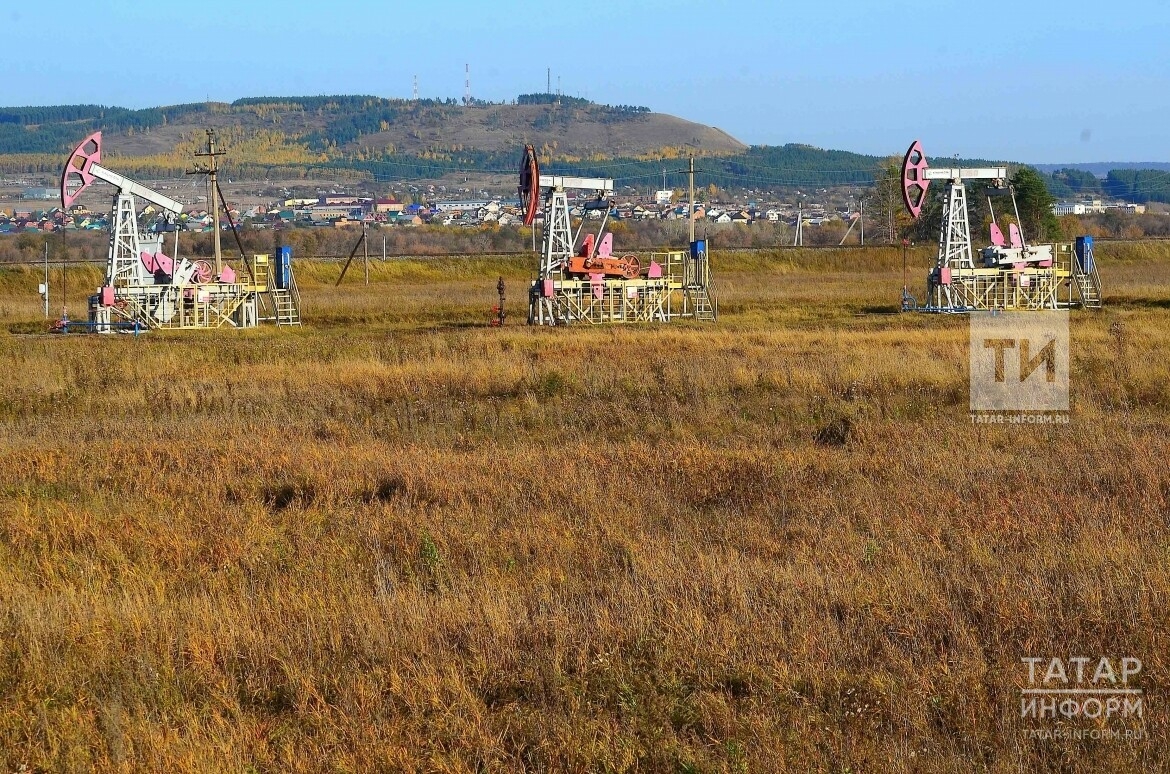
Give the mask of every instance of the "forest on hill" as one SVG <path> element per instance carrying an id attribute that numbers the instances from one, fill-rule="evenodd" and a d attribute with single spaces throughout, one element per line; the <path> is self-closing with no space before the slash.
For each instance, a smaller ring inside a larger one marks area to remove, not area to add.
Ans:
<path id="1" fill-rule="evenodd" d="M 358 95 L 244 98 L 231 103 L 196 103 L 136 110 L 96 105 L 0 108 L 0 173 L 57 173 L 66 154 L 91 131 L 103 130 L 105 163 L 125 173 L 156 177 L 179 175 L 187 168 L 205 127 L 216 126 L 229 152 L 223 169 L 237 179 L 293 179 L 339 174 L 377 180 L 436 179 L 455 173 L 513 173 L 523 144 L 533 143 L 546 167 L 561 173 L 611 177 L 640 187 L 655 181 L 677 188 L 685 184 L 684 159 L 694 156 L 703 184 L 764 189 L 869 186 L 882 158 L 794 143 L 781 146 L 746 146 L 720 130 L 657 113 L 644 106 L 598 104 L 580 98 L 551 94 L 522 94 L 509 105 L 475 101 L 466 107 L 453 99 L 398 100 Z"/>
<path id="2" fill-rule="evenodd" d="M 1103 179 L 1090 172 L 1071 168 L 1063 168 L 1046 175 L 1049 189 L 1055 197 L 1068 199 L 1091 197 L 1103 197 L 1139 203 L 1153 202 L 1170 202 L 1170 171 L 1154 169 L 1110 169 Z"/>
<path id="3" fill-rule="evenodd" d="M 122 172 L 148 177 L 180 176 L 187 169 L 207 127 L 216 127 L 228 151 L 224 171 L 238 179 L 303 179 L 336 176 L 378 180 L 435 180 L 458 174 L 511 174 L 516 170 L 520 149 L 529 142 L 537 148 L 543 165 L 560 173 L 613 178 L 623 184 L 645 187 L 659 182 L 673 188 L 685 185 L 685 158 L 694 157 L 702 185 L 762 190 L 870 187 L 889 165 L 889 158 L 791 143 L 780 146 L 747 146 L 718 129 L 657 113 L 644 106 L 599 104 L 577 97 L 541 93 L 520 95 L 509 103 L 428 99 L 408 100 L 359 95 L 243 98 L 231 103 L 193 103 L 135 110 L 97 105 L 78 105 L 0 108 L 0 174 L 58 174 L 64 157 L 91 131 L 104 132 L 104 163 Z M 1056 198 L 1100 196 L 1137 202 L 1170 201 L 1170 171 L 1114 168 L 1103 177 L 1072 168 L 1043 171 L 1044 182 Z M 982 164 L 989 160 L 969 159 L 959 163 Z"/>

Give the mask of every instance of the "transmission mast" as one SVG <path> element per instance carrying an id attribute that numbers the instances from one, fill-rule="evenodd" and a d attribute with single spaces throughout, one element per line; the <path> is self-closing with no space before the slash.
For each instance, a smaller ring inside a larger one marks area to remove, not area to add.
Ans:
<path id="1" fill-rule="evenodd" d="M 213 243 L 216 277 L 220 276 L 223 268 L 221 246 L 221 237 L 219 223 L 219 188 L 217 180 L 218 164 L 217 159 L 225 153 L 217 149 L 214 129 L 207 129 L 207 149 L 203 151 L 196 151 L 195 156 L 209 159 L 207 164 L 200 163 L 186 173 L 208 175 L 210 190 L 212 224 L 213 228 Z"/>

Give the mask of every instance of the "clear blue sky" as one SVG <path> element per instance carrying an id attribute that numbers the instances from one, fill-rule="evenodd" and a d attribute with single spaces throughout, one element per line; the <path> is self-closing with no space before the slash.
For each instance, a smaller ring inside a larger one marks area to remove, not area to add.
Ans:
<path id="1" fill-rule="evenodd" d="M 1170 2 L 1136 0 L 1120 3 L 1056 0 L 765 2 L 506 2 L 378 2 L 374 0 L 150 3 L 125 0 L 55 3 L 50 15 L 34 4 L 10 0 L 1 11 L 0 71 L 6 75 L 0 101 L 6 105 L 88 103 L 137 107 L 253 96 L 352 93 L 409 98 L 416 73 L 422 97 L 461 97 L 465 63 L 470 63 L 473 96 L 494 101 L 545 88 L 547 66 L 565 93 L 612 104 L 638 104 L 724 129 L 750 145 L 795 142 L 875 154 L 900 153 L 917 137 L 930 153 L 1034 162 L 1170 161 Z"/>

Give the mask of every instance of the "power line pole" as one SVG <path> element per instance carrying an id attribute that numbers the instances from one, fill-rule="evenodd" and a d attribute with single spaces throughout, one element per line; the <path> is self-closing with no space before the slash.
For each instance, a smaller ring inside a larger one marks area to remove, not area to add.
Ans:
<path id="1" fill-rule="evenodd" d="M 689 208 L 688 217 L 690 224 L 689 232 L 691 245 L 695 242 L 695 202 L 694 179 L 694 158 L 691 156 L 689 164 Z"/>
<path id="2" fill-rule="evenodd" d="M 887 200 L 886 209 L 888 217 L 888 239 L 890 244 L 894 243 L 896 238 L 894 209 L 896 205 L 895 199 L 895 195 L 893 187 L 887 185 Z"/>
<path id="3" fill-rule="evenodd" d="M 211 204 L 211 211 L 216 278 L 221 275 L 223 268 L 222 264 L 221 237 L 219 223 L 219 189 L 217 181 L 218 164 L 216 159 L 225 153 L 216 150 L 215 129 L 207 129 L 207 150 L 194 153 L 198 157 L 206 157 L 210 160 L 208 164 L 197 164 L 193 170 L 189 170 L 186 174 L 203 174 L 208 176 L 209 181 Z"/>
<path id="4" fill-rule="evenodd" d="M 47 320 L 49 316 L 49 291 L 50 287 L 49 272 L 49 255 L 48 244 L 46 240 L 44 255 L 44 284 L 41 286 L 44 303 L 44 315 Z"/>

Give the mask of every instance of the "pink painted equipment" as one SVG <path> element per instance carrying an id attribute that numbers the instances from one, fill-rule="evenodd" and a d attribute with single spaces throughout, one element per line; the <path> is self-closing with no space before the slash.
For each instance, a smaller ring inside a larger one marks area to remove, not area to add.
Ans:
<path id="1" fill-rule="evenodd" d="M 580 248 L 578 252 L 578 257 L 592 258 L 594 254 L 594 235 L 588 233 L 583 240 Z"/>
<path id="2" fill-rule="evenodd" d="M 97 179 L 92 172 L 92 166 L 101 160 L 101 143 L 102 133 L 98 131 L 90 135 L 74 150 L 63 172 L 61 184 L 62 202 L 65 209 L 72 206 L 83 191 Z M 71 185 L 74 190 L 70 192 Z"/>
<path id="3" fill-rule="evenodd" d="M 917 219 L 920 215 L 925 203 L 929 180 L 923 176 L 928 166 L 927 160 L 920 142 L 916 140 L 910 147 L 904 157 L 902 169 L 902 183 L 903 201 L 912 218 Z"/>
<path id="4" fill-rule="evenodd" d="M 1012 248 L 1019 249 L 1024 247 L 1024 244 L 1021 231 L 1017 224 L 1013 223 L 1009 225 L 1009 233 L 1010 245 Z"/>
<path id="5" fill-rule="evenodd" d="M 613 242 L 613 233 L 606 233 L 602 238 L 599 246 L 597 252 L 598 257 L 605 258 L 612 256 Z M 593 235 L 587 235 L 591 237 Z"/>
<path id="6" fill-rule="evenodd" d="M 195 261 L 192 279 L 199 283 L 208 283 L 212 281 L 214 277 L 214 270 L 210 262 L 203 260 Z"/>

